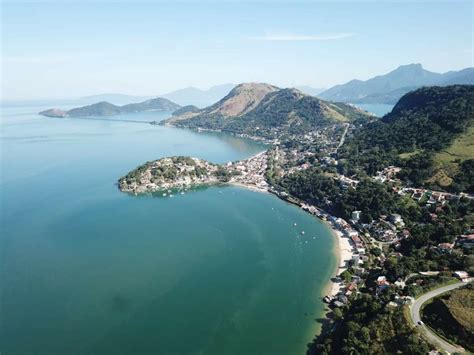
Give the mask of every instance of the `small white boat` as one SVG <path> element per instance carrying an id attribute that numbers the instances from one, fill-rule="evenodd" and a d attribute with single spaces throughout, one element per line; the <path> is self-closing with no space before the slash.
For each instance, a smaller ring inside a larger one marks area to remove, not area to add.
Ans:
<path id="1" fill-rule="evenodd" d="M 304 235 L 305 233 L 305 231 L 301 231 L 301 235 Z"/>
<path id="2" fill-rule="evenodd" d="M 297 226 L 297 223 L 292 224 L 295 226 Z"/>
<path id="3" fill-rule="evenodd" d="M 165 193 L 162 194 L 163 198 L 164 197 L 168 195 Z"/>
<path id="4" fill-rule="evenodd" d="M 179 194 L 183 195 L 186 193 L 182 192 Z"/>

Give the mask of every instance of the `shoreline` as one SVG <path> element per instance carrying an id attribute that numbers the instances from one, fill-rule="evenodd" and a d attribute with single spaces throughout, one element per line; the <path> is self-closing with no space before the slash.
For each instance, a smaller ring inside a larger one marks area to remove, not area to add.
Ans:
<path id="1" fill-rule="evenodd" d="M 223 184 L 225 184 L 229 186 L 235 186 L 251 190 L 251 191 L 263 193 L 268 193 L 270 192 L 266 189 L 260 188 L 254 185 L 237 182 L 227 182 Z"/>
<path id="2" fill-rule="evenodd" d="M 337 282 L 336 278 L 341 275 L 344 271 L 348 269 L 348 264 L 354 254 L 350 239 L 330 221 L 326 220 L 327 217 L 334 218 L 333 216 L 318 208 L 314 209 L 318 212 L 311 211 L 311 207 L 298 199 L 292 198 L 289 199 L 281 196 L 270 189 L 268 191 L 280 199 L 286 202 L 297 206 L 317 219 L 325 225 L 333 237 L 334 243 L 331 251 L 335 258 L 335 262 L 327 282 L 322 288 L 320 292 L 317 296 L 320 300 L 327 296 L 331 298 L 335 297 L 344 286 L 342 281 Z M 323 308 L 320 314 L 315 315 L 320 321 L 315 323 L 308 332 L 312 332 L 308 336 L 308 347 L 314 346 L 323 335 L 329 331 L 333 322 L 331 314 L 332 310 L 327 303 L 323 301 Z"/>
<path id="3" fill-rule="evenodd" d="M 335 244 L 333 248 L 334 255 L 336 256 L 336 263 L 333 274 L 335 278 L 339 276 L 348 269 L 348 263 L 352 258 L 354 254 L 348 237 L 344 236 L 342 232 L 327 223 L 332 233 L 336 238 Z M 333 297 L 338 294 L 342 287 L 340 282 L 336 282 L 331 278 L 328 284 L 325 289 L 325 295 L 323 296 L 328 295 Z"/>
<path id="4" fill-rule="evenodd" d="M 327 295 L 332 296 L 336 296 L 342 287 L 340 282 L 335 282 L 333 279 L 341 274 L 348 269 L 348 263 L 352 258 L 354 254 L 353 249 L 348 237 L 344 235 L 344 233 L 327 220 L 303 207 L 305 203 L 294 198 L 289 200 L 270 190 L 266 192 L 272 193 L 282 200 L 291 204 L 293 204 L 299 207 L 304 211 L 316 218 L 326 226 L 335 239 L 333 249 L 332 247 L 332 252 L 336 259 L 335 265 L 331 274 L 332 276 L 322 290 L 321 298 Z M 325 216 L 334 217 L 320 209 L 318 207 L 317 210 L 322 211 Z"/>

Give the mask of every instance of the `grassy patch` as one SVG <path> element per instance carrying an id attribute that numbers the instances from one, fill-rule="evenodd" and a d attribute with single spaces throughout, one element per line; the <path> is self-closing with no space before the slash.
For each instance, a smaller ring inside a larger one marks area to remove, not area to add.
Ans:
<path id="1" fill-rule="evenodd" d="M 421 150 L 417 149 L 412 152 L 407 153 L 403 153 L 399 154 L 399 157 L 402 159 L 407 159 L 417 155 L 422 152 Z"/>
<path id="2" fill-rule="evenodd" d="M 453 181 L 453 179 L 448 175 L 447 170 L 453 170 L 451 169 L 445 169 L 443 168 L 439 170 L 428 180 L 428 182 L 437 184 L 440 186 L 445 187 L 450 185 Z"/>
<path id="3" fill-rule="evenodd" d="M 447 187 L 451 185 L 453 181 L 453 179 L 460 170 L 460 163 L 466 160 L 474 158 L 474 126 L 470 126 L 467 131 L 454 140 L 448 148 L 435 154 L 433 159 L 435 172 L 432 177 L 427 180 L 426 182 L 437 185 L 441 187 Z M 405 157 L 409 157 L 412 153 L 408 153 Z"/>
<path id="4" fill-rule="evenodd" d="M 444 339 L 452 343 L 460 345 L 472 351 L 474 348 L 474 291 L 469 285 L 468 287 L 455 290 L 436 297 L 423 305 L 422 312 L 422 317 L 426 324 Z"/>
<path id="5" fill-rule="evenodd" d="M 436 154 L 434 159 L 436 163 L 441 164 L 454 162 L 457 158 L 461 161 L 474 158 L 474 125 L 468 128 L 467 132 L 461 135 L 453 141 L 453 143 L 446 149 Z"/>
<path id="6" fill-rule="evenodd" d="M 469 331 L 474 334 L 474 290 L 464 289 L 453 291 L 449 299 L 445 300 L 444 302 L 450 311 L 450 312 L 455 319 L 459 323 Z"/>

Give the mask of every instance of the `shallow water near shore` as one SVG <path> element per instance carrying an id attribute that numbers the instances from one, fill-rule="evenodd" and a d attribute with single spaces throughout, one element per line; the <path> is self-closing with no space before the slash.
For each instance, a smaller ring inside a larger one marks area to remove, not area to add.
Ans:
<path id="1" fill-rule="evenodd" d="M 333 239 L 327 226 L 295 206 L 286 203 L 271 195 L 233 186 L 202 187 L 168 199 L 151 195 L 135 196 L 119 192 L 115 184 L 118 178 L 145 161 L 172 155 L 190 155 L 219 163 L 247 158 L 265 149 L 261 144 L 229 135 L 149 125 L 143 122 L 164 119 L 169 113 L 152 112 L 113 117 L 137 122 L 77 119 L 53 119 L 39 116 L 35 113 L 53 105 L 37 106 L 3 107 L 0 138 L 2 161 L 0 181 L 1 194 L 0 251 L 1 308 L 0 351 L 6 354 L 129 354 L 148 353 L 185 354 L 290 354 L 303 353 L 317 324 L 314 319 L 322 316 L 321 293 L 334 268 Z"/>

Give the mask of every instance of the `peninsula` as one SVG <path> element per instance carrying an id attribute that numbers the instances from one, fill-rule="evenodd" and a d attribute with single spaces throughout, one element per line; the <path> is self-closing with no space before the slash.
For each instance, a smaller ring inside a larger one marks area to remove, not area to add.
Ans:
<path id="1" fill-rule="evenodd" d="M 137 194 L 143 193 L 162 192 L 169 190 L 184 190 L 195 187 L 205 185 L 212 185 L 222 183 L 238 184 L 260 189 L 265 190 L 268 186 L 265 180 L 264 174 L 266 170 L 267 153 L 263 152 L 252 157 L 246 160 L 235 163 L 230 162 L 224 165 L 220 165 L 211 163 L 202 159 L 180 156 L 164 158 L 151 162 L 138 167 L 119 180 L 118 184 L 121 191 Z"/>

